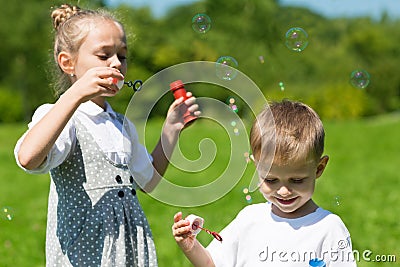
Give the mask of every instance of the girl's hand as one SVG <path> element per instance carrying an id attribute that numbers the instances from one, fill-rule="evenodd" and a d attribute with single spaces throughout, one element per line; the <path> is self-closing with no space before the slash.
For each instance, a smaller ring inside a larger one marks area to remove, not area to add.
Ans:
<path id="1" fill-rule="evenodd" d="M 105 67 L 96 67 L 88 70 L 84 75 L 80 77 L 76 77 L 76 80 L 73 84 L 67 91 L 72 94 L 79 98 L 81 102 L 85 102 L 96 97 L 101 96 L 114 96 L 119 90 L 116 84 L 113 83 L 113 77 L 119 80 L 123 80 L 124 78 L 123 74 L 119 70 L 115 68 Z"/>
<path id="2" fill-rule="evenodd" d="M 184 127 L 184 120 L 183 116 L 186 110 L 189 110 L 190 113 L 196 117 L 200 116 L 201 112 L 199 108 L 198 104 L 196 104 L 196 98 L 192 96 L 192 92 L 187 92 L 187 98 L 184 102 L 182 97 L 180 98 L 175 100 L 171 105 L 168 111 L 167 115 L 166 124 L 168 124 L 174 126 L 180 130 Z"/>
<path id="3" fill-rule="evenodd" d="M 184 252 L 186 251 L 190 251 L 193 247 L 195 243 L 196 239 L 195 236 L 191 232 L 190 226 L 190 222 L 182 219 L 182 212 L 179 212 L 174 215 L 174 223 L 172 227 L 172 232 L 176 242 L 181 248 Z"/>

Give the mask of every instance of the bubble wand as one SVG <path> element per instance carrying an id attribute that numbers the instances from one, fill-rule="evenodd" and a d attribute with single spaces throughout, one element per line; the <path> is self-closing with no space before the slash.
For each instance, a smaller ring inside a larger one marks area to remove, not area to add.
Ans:
<path id="1" fill-rule="evenodd" d="M 211 235 L 216 239 L 221 242 L 222 242 L 223 239 L 222 238 L 217 232 L 213 231 L 211 231 L 198 225 L 193 224 L 192 227 L 193 229 L 193 227 L 197 227 Z"/>
<path id="2" fill-rule="evenodd" d="M 131 87 L 134 91 L 135 92 L 139 91 L 143 88 L 142 87 L 143 82 L 140 80 L 135 80 L 134 82 L 130 81 L 126 82 L 123 83 L 129 87 Z"/>
<path id="3" fill-rule="evenodd" d="M 134 91 L 135 92 L 140 91 L 142 88 L 142 84 L 143 84 L 142 80 L 129 81 L 125 82 L 124 80 L 120 80 L 116 78 L 112 78 L 112 82 L 120 89 L 124 86 L 122 85 L 127 85 L 127 86 L 132 88 Z"/>
<path id="4" fill-rule="evenodd" d="M 221 242 L 222 242 L 223 239 L 222 238 L 217 232 L 211 231 L 209 229 L 203 228 L 204 220 L 204 219 L 198 216 L 191 214 L 186 217 L 186 218 L 190 223 L 191 233 L 194 235 L 196 235 L 202 230 L 213 236 L 215 239 Z"/>

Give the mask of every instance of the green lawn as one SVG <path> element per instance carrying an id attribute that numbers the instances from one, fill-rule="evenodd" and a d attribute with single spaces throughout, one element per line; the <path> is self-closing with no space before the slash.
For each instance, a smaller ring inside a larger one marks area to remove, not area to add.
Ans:
<path id="1" fill-rule="evenodd" d="M 314 200 L 323 207 L 339 214 L 352 234 L 353 248 L 362 253 L 367 250 L 371 251 L 371 260 L 377 255 L 396 255 L 397 263 L 387 263 L 367 262 L 361 258 L 357 266 L 397 266 L 400 261 L 400 223 L 398 219 L 400 211 L 400 176 L 397 168 L 400 161 L 399 150 L 400 116 L 397 114 L 362 120 L 337 122 L 325 122 L 326 132 L 326 152 L 331 158 L 325 173 L 318 181 Z M 3 212 L 0 218 L 0 266 L 44 266 L 45 261 L 44 254 L 45 231 L 49 180 L 48 175 L 35 176 L 26 174 L 16 166 L 12 152 L 16 141 L 24 131 L 26 126 L 21 124 L 2 124 L 0 128 L 0 207 L 8 206 L 12 208 L 13 220 L 6 220 Z M 194 213 L 206 219 L 205 227 L 219 232 L 247 203 L 242 189 L 249 184 L 254 167 L 249 165 L 243 177 L 232 191 L 213 203 L 195 208 L 181 208 L 164 204 L 142 193 L 139 196 L 152 228 L 158 252 L 160 267 L 168 267 L 191 266 L 177 247 L 171 233 L 172 218 L 175 212 L 182 210 L 185 214 Z M 166 174 L 168 179 L 178 184 L 192 186 L 206 184 L 222 171 L 230 148 L 227 144 L 226 134 L 216 125 L 199 121 L 182 133 L 180 145 L 184 154 L 193 160 L 201 155 L 197 148 L 200 139 L 213 132 L 215 143 L 218 152 L 210 168 L 198 173 L 183 172 L 172 166 Z M 155 142 L 159 124 L 151 123 L 149 127 L 151 133 L 149 147 Z M 206 245 L 212 238 L 205 233 L 200 233 L 198 239 Z M 255 191 L 252 195 L 253 202 L 260 202 L 264 199 Z"/>

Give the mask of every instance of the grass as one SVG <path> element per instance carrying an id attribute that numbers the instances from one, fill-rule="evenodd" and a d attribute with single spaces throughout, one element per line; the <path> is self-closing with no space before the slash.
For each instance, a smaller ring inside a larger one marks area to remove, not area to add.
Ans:
<path id="1" fill-rule="evenodd" d="M 398 171 L 400 144 L 398 137 L 400 130 L 400 119 L 399 114 L 361 120 L 334 122 L 325 122 L 327 135 L 326 142 L 326 152 L 331 158 L 324 175 L 318 180 L 314 198 L 319 205 L 341 216 L 352 236 L 353 248 L 361 252 L 371 250 L 371 260 L 377 255 L 396 255 L 397 263 L 385 263 L 369 262 L 361 258 L 357 266 L 396 266 L 400 260 L 400 224 L 398 217 L 400 210 L 400 183 Z M 8 206 L 12 208 L 13 219 L 9 221 L 4 218 L 4 212 L 0 218 L 0 266 L 44 266 L 45 234 L 49 180 L 48 175 L 28 175 L 17 167 L 12 152 L 16 142 L 27 126 L 20 124 L 2 124 L 0 128 L 0 207 Z M 176 245 L 171 234 L 172 217 L 177 211 L 182 210 L 185 214 L 194 213 L 206 219 L 205 226 L 219 232 L 247 204 L 242 189 L 249 184 L 254 167 L 248 164 L 243 177 L 231 191 L 213 203 L 193 208 L 184 208 L 168 205 L 154 199 L 150 196 L 142 194 L 138 195 L 152 228 L 157 248 L 160 267 L 171 266 L 190 266 Z M 181 134 L 180 146 L 185 156 L 193 160 L 203 156 L 198 148 L 199 141 L 208 136 L 214 140 L 217 153 L 209 168 L 198 173 L 181 172 L 178 167 L 171 166 L 166 175 L 167 179 L 181 185 L 193 186 L 204 185 L 222 173 L 230 151 L 227 136 L 219 127 L 199 121 Z M 148 132 L 152 134 L 148 145 L 151 149 L 156 139 L 159 123 L 150 123 Z M 198 238 L 205 246 L 212 238 L 205 233 L 199 233 Z M 264 201 L 257 191 L 251 194 L 254 203 Z M 175 195 L 177 199 L 185 196 Z"/>

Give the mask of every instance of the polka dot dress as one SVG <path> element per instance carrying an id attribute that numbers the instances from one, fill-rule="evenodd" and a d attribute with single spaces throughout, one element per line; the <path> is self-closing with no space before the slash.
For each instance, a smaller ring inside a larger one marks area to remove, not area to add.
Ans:
<path id="1" fill-rule="evenodd" d="M 92 137 L 79 122 L 76 122 L 77 135 L 78 143 L 75 150 L 65 162 L 50 172 L 52 180 L 50 189 L 46 245 L 46 266 L 53 266 L 147 266 L 157 266 L 155 247 L 150 229 L 144 213 L 138 201 L 136 194 L 137 186 L 127 166 L 115 164 L 106 157 Z"/>

